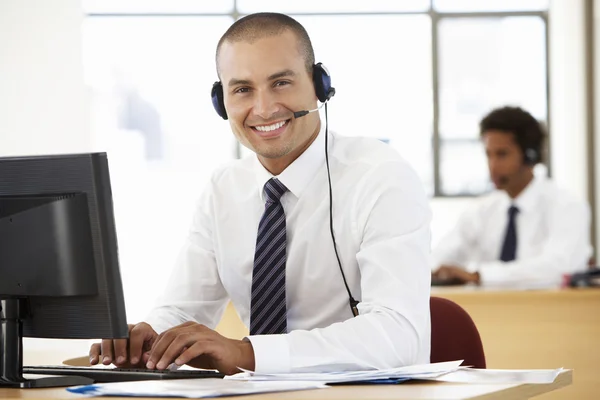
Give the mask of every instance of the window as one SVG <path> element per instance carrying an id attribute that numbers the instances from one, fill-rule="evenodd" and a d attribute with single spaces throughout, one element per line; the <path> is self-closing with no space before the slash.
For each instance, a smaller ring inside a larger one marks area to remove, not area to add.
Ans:
<path id="1" fill-rule="evenodd" d="M 432 120 L 431 84 L 430 19 L 423 15 L 356 16 L 301 16 L 297 19 L 304 25 L 311 36 L 317 59 L 325 64 L 332 76 L 332 83 L 337 91 L 329 106 L 329 121 L 331 130 L 347 136 L 365 136 L 381 139 L 397 149 L 414 167 L 432 195 L 433 176 L 431 144 Z M 333 31 L 336 37 L 344 37 L 343 41 L 331 40 Z M 384 50 L 373 43 L 387 43 Z"/>
<path id="2" fill-rule="evenodd" d="M 167 13 L 172 14 L 200 13 L 201 14 L 224 13 L 229 13 L 233 12 L 234 0 L 203 1 L 193 0 L 171 0 L 167 1 L 163 0 L 83 0 L 82 2 L 85 12 L 98 15 L 109 14 L 121 15 L 124 14 L 138 14 L 142 15 Z"/>
<path id="3" fill-rule="evenodd" d="M 439 97 L 440 101 L 439 116 L 440 158 L 440 192 L 447 195 L 481 193 L 489 188 L 489 181 L 484 157 L 480 149 L 478 125 L 480 119 L 493 108 L 505 105 L 522 106 L 541 121 L 547 121 L 547 91 L 545 23 L 539 16 L 482 18 L 442 18 L 439 23 L 438 55 L 439 63 Z M 463 161 L 470 158 L 470 162 Z"/>
<path id="4" fill-rule="evenodd" d="M 329 0 L 325 1 L 319 0 L 287 1 L 273 0 L 237 0 L 237 6 L 239 11 L 245 14 L 264 11 L 279 12 L 288 14 L 299 13 L 321 14 L 326 13 L 359 13 L 382 12 L 413 12 L 417 11 L 424 12 L 429 8 L 429 0 L 372 0 L 368 1 L 360 0 Z"/>
<path id="5" fill-rule="evenodd" d="M 433 0 L 434 10 L 442 12 L 504 12 L 527 11 L 545 11 L 548 7 L 548 0 Z"/>
<path id="6" fill-rule="evenodd" d="M 139 303 L 140 288 L 160 287 L 188 231 L 195 203 L 215 167 L 235 158 L 237 150 L 236 142 L 228 124 L 214 113 L 209 94 L 213 82 L 216 78 L 214 63 L 215 44 L 221 34 L 231 23 L 231 17 L 100 17 L 87 19 L 84 29 L 84 57 L 86 80 L 93 90 L 93 112 L 95 136 L 100 146 L 108 152 L 120 251 L 120 257 L 125 293 L 134 297 L 126 297 L 128 316 L 134 320 L 143 318 L 144 305 Z"/>

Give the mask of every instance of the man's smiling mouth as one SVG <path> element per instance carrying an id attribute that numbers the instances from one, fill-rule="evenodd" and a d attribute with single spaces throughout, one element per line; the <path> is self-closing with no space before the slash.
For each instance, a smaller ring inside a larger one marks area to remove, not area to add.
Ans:
<path id="1" fill-rule="evenodd" d="M 268 125 L 256 125 L 251 127 L 257 134 L 263 137 L 269 137 L 276 136 L 284 131 L 289 124 L 290 120 L 279 121 Z"/>

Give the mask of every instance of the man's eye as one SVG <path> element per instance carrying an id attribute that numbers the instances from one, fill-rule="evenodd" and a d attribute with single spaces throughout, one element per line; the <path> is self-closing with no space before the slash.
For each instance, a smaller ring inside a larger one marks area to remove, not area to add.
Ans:
<path id="1" fill-rule="evenodd" d="M 288 81 L 277 81 L 276 83 L 275 81 L 275 86 L 283 86 L 288 85 L 291 83 Z"/>
<path id="2" fill-rule="evenodd" d="M 236 89 L 235 88 L 234 93 L 245 93 L 249 92 L 249 88 L 245 87 L 241 87 L 241 88 Z"/>

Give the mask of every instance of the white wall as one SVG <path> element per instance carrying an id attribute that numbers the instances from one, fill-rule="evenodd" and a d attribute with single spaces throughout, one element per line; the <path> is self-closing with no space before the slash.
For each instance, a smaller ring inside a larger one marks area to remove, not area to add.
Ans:
<path id="1" fill-rule="evenodd" d="M 596 156 L 600 155 L 600 1 L 593 0 L 594 13 L 593 20 L 594 59 L 594 72 L 595 79 L 593 88 L 595 101 L 594 107 L 595 123 L 594 131 L 595 145 L 594 153 Z M 598 230 L 600 226 L 600 196 L 600 166 L 595 157 L 594 161 L 595 175 L 595 183 L 596 219 L 595 223 Z M 597 229 L 596 245 L 596 249 L 600 250 L 600 233 Z M 596 252 L 596 260 L 600 259 L 599 252 Z"/>
<path id="2" fill-rule="evenodd" d="M 81 50 L 81 29 L 82 15 L 80 2 L 76 0 L 0 0 L 0 156 L 68 153 L 89 151 L 91 147 L 91 136 L 89 117 L 88 92 L 84 86 Z M 38 351 L 50 349 L 65 358 L 88 354 L 89 341 L 66 341 L 25 339 L 25 363 L 40 362 L 55 363 L 61 361 L 50 356 L 40 359 Z M 32 357 L 32 350 L 36 350 L 36 357 Z"/>
<path id="3" fill-rule="evenodd" d="M 79 152 L 88 151 L 91 145 L 88 93 L 83 82 L 81 39 L 82 12 L 79 0 L 0 0 L 0 155 L 20 155 Z"/>
<path id="4" fill-rule="evenodd" d="M 550 0 L 551 11 L 549 20 L 550 60 L 550 81 L 551 167 L 553 177 L 557 184 L 571 191 L 581 199 L 587 201 L 588 186 L 587 181 L 587 123 L 585 59 L 584 0 Z"/>

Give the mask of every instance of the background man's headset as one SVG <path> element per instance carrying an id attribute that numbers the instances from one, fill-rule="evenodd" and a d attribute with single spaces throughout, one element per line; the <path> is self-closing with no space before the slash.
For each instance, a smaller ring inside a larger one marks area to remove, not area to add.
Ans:
<path id="1" fill-rule="evenodd" d="M 531 144 L 528 145 L 524 143 L 520 143 L 523 153 L 524 164 L 529 166 L 533 166 L 540 162 L 541 162 L 541 151 L 540 146 L 536 145 L 531 148 Z"/>
<path id="2" fill-rule="evenodd" d="M 328 156 L 328 128 L 327 103 L 335 94 L 335 89 L 331 85 L 331 77 L 327 70 L 320 62 L 313 66 L 313 82 L 317 98 L 322 104 L 321 106 L 311 110 L 305 110 L 294 112 L 294 118 L 299 118 L 313 112 L 318 111 L 321 107 L 325 106 L 326 127 L 325 134 L 325 152 L 329 191 L 329 209 L 330 229 L 334 250 L 348 296 L 351 309 L 354 316 L 358 316 L 358 301 L 354 299 L 347 283 L 338 252 L 333 227 L 332 206 L 333 202 L 332 197 L 332 191 L 330 171 Z M 211 92 L 212 103 L 218 115 L 227 120 L 228 118 L 224 103 L 223 87 L 221 82 L 217 81 L 213 85 Z"/>

